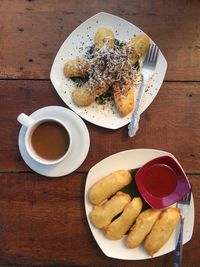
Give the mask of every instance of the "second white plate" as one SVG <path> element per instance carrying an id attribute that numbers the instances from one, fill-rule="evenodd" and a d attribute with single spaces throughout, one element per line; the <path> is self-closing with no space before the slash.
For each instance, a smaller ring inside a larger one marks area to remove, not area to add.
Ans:
<path id="1" fill-rule="evenodd" d="M 126 247 L 125 242 L 125 237 L 120 240 L 110 240 L 105 237 L 102 230 L 98 229 L 90 222 L 89 218 L 89 214 L 92 210 L 92 206 L 88 199 L 88 192 L 92 185 L 101 178 L 106 175 L 114 171 L 121 169 L 135 169 L 140 167 L 146 163 L 154 158 L 167 155 L 175 158 L 173 155 L 167 152 L 163 151 L 148 149 L 137 149 L 133 150 L 129 150 L 118 153 L 111 156 L 101 161 L 91 168 L 88 174 L 85 187 L 85 208 L 89 226 L 92 233 L 97 243 L 106 256 L 114 258 L 129 260 L 139 260 L 151 258 L 145 251 L 142 246 L 142 245 L 134 249 L 130 249 Z M 194 204 L 192 196 L 190 207 L 188 212 L 185 217 L 183 237 L 183 242 L 184 244 L 190 240 L 192 236 L 194 223 Z M 176 245 L 177 231 L 174 231 L 167 243 L 152 257 L 157 257 L 165 254 L 174 250 Z"/>

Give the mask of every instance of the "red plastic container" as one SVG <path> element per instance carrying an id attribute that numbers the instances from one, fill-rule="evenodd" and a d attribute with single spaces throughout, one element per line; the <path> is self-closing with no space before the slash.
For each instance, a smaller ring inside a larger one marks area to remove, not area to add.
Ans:
<path id="1" fill-rule="evenodd" d="M 188 179 L 184 171 L 179 163 L 173 158 L 169 156 L 163 156 L 154 159 L 148 162 L 140 168 L 136 174 L 135 179 L 138 189 L 140 193 L 144 199 L 152 208 L 159 209 L 165 208 L 175 203 L 184 197 L 191 189 Z"/>

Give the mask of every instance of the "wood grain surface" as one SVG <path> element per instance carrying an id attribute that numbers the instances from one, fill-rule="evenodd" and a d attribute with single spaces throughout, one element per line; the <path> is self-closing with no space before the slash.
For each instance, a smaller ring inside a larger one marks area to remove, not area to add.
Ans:
<path id="1" fill-rule="evenodd" d="M 141 28 L 147 34 L 159 45 L 165 56 L 168 62 L 169 67 L 165 80 L 192 81 L 199 80 L 200 45 L 199 41 L 200 31 L 200 3 L 198 0 L 190 1 L 183 0 L 180 5 L 180 0 L 170 1 L 159 1 L 155 0 L 151 1 L 146 0 L 136 1 L 123 0 L 101 1 L 96 0 L 90 1 L 83 1 L 79 0 L 73 1 L 67 1 L 35 0 L 31 1 L 11 0 L 2 0 L 0 6 L 1 15 L 0 20 L 1 34 L 0 38 L 1 42 L 0 57 L 1 65 L 0 78 L 19 78 L 28 79 L 32 78 L 41 79 L 48 79 L 52 62 L 61 44 L 67 37 L 79 24 L 98 12 L 104 11 L 115 15 L 120 16 Z"/>
<path id="2" fill-rule="evenodd" d="M 87 171 L 96 163 L 100 160 L 114 153 L 125 150 L 140 148 L 150 148 L 168 151 L 174 154 L 181 163 L 186 171 L 190 173 L 200 173 L 200 168 L 199 161 L 200 153 L 198 144 L 200 139 L 199 123 L 200 111 L 199 107 L 200 99 L 200 88 L 198 82 L 177 83 L 179 82 L 165 82 L 162 86 L 158 95 L 141 117 L 140 126 L 138 134 L 132 139 L 128 137 L 128 131 L 126 126 L 115 131 L 98 127 L 90 123 L 85 121 L 89 129 L 91 144 L 87 159 L 79 169 L 79 171 Z M 0 168 L 9 171 L 24 171 L 29 169 L 22 160 L 18 150 L 17 142 L 20 125 L 16 120 L 17 115 L 24 111 L 29 115 L 36 110 L 42 107 L 50 105 L 56 105 L 65 106 L 64 102 L 62 101 L 49 81 L 43 81 L 17 80 L 12 81 L 4 80 L 0 82 L 0 104 L 2 108 L 1 113 L 1 124 L 2 128 L 0 132 L 1 150 L 5 157 L 0 160 Z"/>
<path id="3" fill-rule="evenodd" d="M 150 148 L 168 151 L 177 158 L 186 172 L 192 185 L 195 205 L 195 225 L 192 239 L 184 246 L 183 267 L 200 267 L 200 233 L 200 116 L 200 1 L 196 0 L 191 1 L 123 0 L 100 1 L 96 0 L 87 1 L 73 0 L 0 0 L 0 164 L 0 266 L 99 266 L 107 266 L 164 267 L 173 266 L 173 253 L 169 253 L 160 257 L 142 261 L 123 261 L 106 257 L 96 243 L 89 229 L 86 218 L 84 206 L 84 190 L 87 173 L 92 166 L 101 160 L 115 153 L 129 149 Z M 49 79 L 50 71 L 54 58 L 60 46 L 70 33 L 81 23 L 93 15 L 102 11 L 107 12 L 121 17 L 138 26 L 158 44 L 168 62 L 168 68 L 165 80 L 157 96 L 141 117 L 139 132 L 134 138 L 129 138 L 127 132 L 127 126 L 114 130 L 104 129 L 85 121 L 89 131 L 91 144 L 87 158 L 81 166 L 72 174 L 59 178 L 47 178 L 32 171 L 23 161 L 18 148 L 18 137 L 20 126 L 16 119 L 18 114 L 22 112 L 29 114 L 42 107 L 53 105 L 67 107 L 56 92 Z"/>

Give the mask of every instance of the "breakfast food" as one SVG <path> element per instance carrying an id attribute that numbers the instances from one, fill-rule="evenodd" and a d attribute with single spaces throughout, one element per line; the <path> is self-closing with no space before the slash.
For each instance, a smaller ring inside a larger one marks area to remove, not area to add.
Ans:
<path id="1" fill-rule="evenodd" d="M 94 40 L 95 45 L 95 49 L 100 49 L 104 46 L 106 46 L 110 48 L 114 48 L 115 42 L 115 38 L 114 34 L 110 29 L 106 28 L 103 27 L 103 28 L 98 29 L 95 35 Z"/>
<path id="2" fill-rule="evenodd" d="M 134 90 L 132 82 L 129 80 L 126 81 L 122 83 L 119 82 L 114 84 L 113 87 L 113 91 L 114 101 L 117 109 L 121 116 L 124 117 L 130 113 L 133 109 L 135 100 L 134 95 Z"/>
<path id="3" fill-rule="evenodd" d="M 135 220 L 141 211 L 142 207 L 142 202 L 141 198 L 137 197 L 139 198 L 133 198 L 133 199 L 125 208 L 122 214 L 110 224 L 104 228 L 104 232 L 106 237 L 113 240 L 118 240 L 122 238 L 130 228 L 133 224 Z"/>
<path id="4" fill-rule="evenodd" d="M 76 57 L 75 59 L 72 59 L 66 62 L 64 66 L 64 72 L 65 76 L 69 78 L 76 77 L 83 77 L 81 78 L 88 76 L 89 68 L 89 61 L 85 58 Z"/>
<path id="5" fill-rule="evenodd" d="M 180 217 L 180 211 L 178 208 L 170 207 L 159 210 L 160 209 L 147 208 L 144 202 L 144 206 L 142 197 L 129 195 L 129 191 L 133 181 L 130 170 L 118 170 L 105 176 L 96 182 L 90 189 L 88 197 L 90 202 L 93 206 L 89 214 L 89 218 L 92 224 L 102 232 L 107 239 L 114 240 L 119 240 L 125 237 L 123 241 L 126 245 L 127 249 L 133 249 L 142 245 L 141 248 L 145 249 L 148 254 L 152 256 L 162 248 L 171 236 L 179 221 Z"/>
<path id="6" fill-rule="evenodd" d="M 127 170 L 118 170 L 102 178 L 93 185 L 89 192 L 89 199 L 91 203 L 97 205 L 99 204 L 113 195 L 131 182 L 132 178 L 130 172 Z"/>
<path id="7" fill-rule="evenodd" d="M 107 91 L 109 87 L 105 82 L 100 83 L 102 84 L 97 84 L 93 83 L 93 85 L 91 85 L 91 81 L 89 81 L 87 82 L 81 86 L 77 86 L 72 93 L 72 99 L 76 105 L 81 106 L 87 106 L 94 102 L 95 98 L 99 96 Z M 93 88 L 93 90 L 90 89 Z"/>
<path id="8" fill-rule="evenodd" d="M 146 238 L 144 242 L 144 247 L 148 254 L 152 256 L 166 243 L 175 229 L 180 219 L 180 210 L 177 208 L 166 208 L 162 213 L 159 219 L 157 220 L 148 236 Z"/>
<path id="9" fill-rule="evenodd" d="M 131 227 L 130 231 L 127 237 L 126 242 L 127 247 L 131 248 L 135 248 L 139 246 L 143 241 L 147 235 L 148 235 L 156 221 L 160 215 L 161 214 L 161 210 L 149 209 L 146 210 L 140 213 L 136 220 L 135 224 Z"/>
<path id="10" fill-rule="evenodd" d="M 142 60 L 149 47 L 150 42 L 148 37 L 146 35 L 142 34 L 132 37 L 129 41 L 124 43 L 117 41 L 112 30 L 104 27 L 97 30 L 94 36 L 94 47 L 90 48 L 90 53 L 87 53 L 81 57 L 76 57 L 75 59 L 71 59 L 66 62 L 64 66 L 64 73 L 67 78 L 77 77 L 86 79 L 74 87 L 72 94 L 72 101 L 78 106 L 82 107 L 91 105 L 99 97 L 106 94 L 109 91 L 113 93 L 112 100 L 121 117 L 124 117 L 134 110 L 135 96 L 134 96 L 136 87 L 141 83 L 141 74 Z"/>
<path id="11" fill-rule="evenodd" d="M 122 212 L 127 204 L 131 201 L 131 197 L 129 195 L 122 192 L 117 192 L 111 199 L 99 206 L 94 206 L 90 214 L 89 215 L 91 221 L 97 228 L 101 228 L 111 223 L 111 220 L 117 215 Z"/>
<path id="12" fill-rule="evenodd" d="M 139 59 L 140 58 L 145 54 L 148 49 L 150 44 L 149 39 L 146 35 L 140 34 L 142 35 L 135 36 L 129 41 L 126 44 L 123 48 L 127 54 L 129 59 L 130 59 L 132 64 L 134 65 Z"/>
<path id="13" fill-rule="evenodd" d="M 94 101 L 95 97 L 95 96 L 91 94 L 90 90 L 88 89 L 87 84 L 85 84 L 81 87 L 76 87 L 72 93 L 72 99 L 76 105 L 81 106 L 87 106 L 89 105 Z"/>

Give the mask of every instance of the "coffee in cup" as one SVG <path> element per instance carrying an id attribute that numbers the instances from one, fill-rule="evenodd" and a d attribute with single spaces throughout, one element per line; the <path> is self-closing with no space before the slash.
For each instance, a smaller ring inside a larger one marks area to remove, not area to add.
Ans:
<path id="1" fill-rule="evenodd" d="M 17 119 L 21 124 L 27 128 L 25 136 L 25 146 L 30 157 L 39 163 L 43 164 L 48 165 L 56 164 L 60 162 L 70 153 L 71 149 L 71 134 L 67 126 L 59 120 L 55 118 L 51 117 L 46 117 L 36 120 L 30 117 L 23 113 L 21 113 Z"/>

